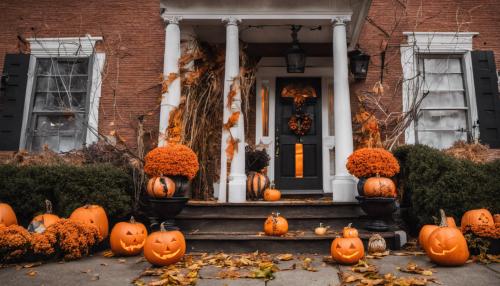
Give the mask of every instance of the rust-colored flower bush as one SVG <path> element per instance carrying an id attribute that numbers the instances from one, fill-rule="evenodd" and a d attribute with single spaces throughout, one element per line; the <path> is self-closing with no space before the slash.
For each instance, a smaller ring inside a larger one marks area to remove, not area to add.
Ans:
<path id="1" fill-rule="evenodd" d="M 348 158 L 348 161 L 346 167 L 351 174 L 359 178 L 364 177 L 370 177 L 378 175 L 385 177 L 392 177 L 398 173 L 399 173 L 400 167 L 396 158 L 388 151 L 382 148 L 361 148 L 352 153 Z"/>
<path id="2" fill-rule="evenodd" d="M 500 239 L 500 223 L 495 223 L 495 225 L 494 226 L 482 225 L 469 225 L 465 227 L 463 232 L 466 233 L 471 232 L 477 236 L 487 238 Z"/>
<path id="3" fill-rule="evenodd" d="M 12 225 L 7 227 L 0 227 L 0 260 L 4 260 L 6 261 L 15 259 L 19 258 L 28 252 L 30 245 L 31 237 L 29 232 L 24 228 L 20 226 L 16 225 Z"/>
<path id="4" fill-rule="evenodd" d="M 145 163 L 144 170 L 147 175 L 151 177 L 159 176 L 163 175 L 168 176 L 185 176 L 190 180 L 194 178 L 198 172 L 199 166 L 198 160 L 196 155 L 190 147 L 180 144 L 169 144 L 163 147 L 158 147 L 150 151 L 145 157 Z"/>
<path id="5" fill-rule="evenodd" d="M 56 236 L 51 233 L 33 233 L 32 236 L 31 241 L 31 245 L 33 253 L 37 255 L 44 256 L 50 256 L 54 254 L 56 250 L 55 249 L 55 245 L 57 241 Z"/>

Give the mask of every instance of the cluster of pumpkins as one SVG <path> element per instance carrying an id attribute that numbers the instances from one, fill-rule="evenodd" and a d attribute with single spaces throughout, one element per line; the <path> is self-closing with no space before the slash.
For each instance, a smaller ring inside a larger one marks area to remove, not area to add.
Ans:
<path id="1" fill-rule="evenodd" d="M 421 228 L 418 239 L 420 245 L 425 251 L 428 257 L 434 262 L 440 265 L 451 266 L 459 266 L 465 264 L 469 256 L 469 252 L 466 239 L 463 234 L 467 226 L 485 225 L 493 227 L 495 223 L 493 216 L 487 209 L 477 209 L 468 211 L 462 216 L 461 223 L 461 229 L 458 228 L 453 217 L 446 217 L 444 211 L 440 209 L 441 221 L 440 225 L 425 225 Z"/>
<path id="2" fill-rule="evenodd" d="M 247 198 L 251 200 L 257 200 L 262 198 L 266 201 L 277 201 L 281 199 L 281 192 L 275 188 L 274 184 L 269 184 L 269 179 L 265 175 L 258 172 L 250 172 L 247 177 Z"/>
<path id="3" fill-rule="evenodd" d="M 184 256 L 186 249 L 185 239 L 183 235 L 180 231 L 166 228 L 162 223 L 160 231 L 154 232 L 149 235 L 145 226 L 142 223 L 136 222 L 132 216 L 129 222 L 118 222 L 113 228 L 110 235 L 110 243 L 111 249 L 115 255 L 132 256 L 137 255 L 144 250 L 144 255 L 147 260 L 154 265 L 163 266 L 177 262 Z M 108 219 L 105 211 L 100 205 L 85 205 L 74 210 L 68 219 L 92 225 L 97 228 L 102 239 L 108 238 L 109 228 Z M 42 233 L 48 227 L 56 222 L 60 219 L 57 215 L 52 214 L 50 202 L 46 200 L 47 204 L 47 212 L 43 214 L 36 216 L 29 225 L 28 230 L 35 232 Z M 17 223 L 17 218 L 13 210 L 10 205 L 4 203 L 0 203 L 0 227 L 6 227 Z"/>

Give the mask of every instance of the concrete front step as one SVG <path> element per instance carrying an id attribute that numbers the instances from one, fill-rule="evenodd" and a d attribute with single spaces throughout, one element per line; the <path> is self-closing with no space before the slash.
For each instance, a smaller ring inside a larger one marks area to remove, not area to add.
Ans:
<path id="1" fill-rule="evenodd" d="M 193 252 L 217 252 L 221 251 L 231 253 L 252 252 L 257 251 L 271 253 L 308 253 L 329 254 L 332 241 L 338 235 L 331 231 L 327 235 L 321 236 L 317 236 L 311 231 L 305 231 L 303 232 L 289 232 L 288 236 L 280 237 L 267 236 L 262 233 L 238 232 L 225 232 L 221 233 L 213 232 L 200 232 L 190 233 L 184 232 L 186 238 L 188 251 Z M 401 242 L 406 238 L 402 238 L 400 232 L 395 232 L 392 231 L 379 233 L 385 238 L 388 248 L 394 250 L 400 249 Z M 360 237 L 366 246 L 368 239 L 374 233 L 360 231 Z"/>

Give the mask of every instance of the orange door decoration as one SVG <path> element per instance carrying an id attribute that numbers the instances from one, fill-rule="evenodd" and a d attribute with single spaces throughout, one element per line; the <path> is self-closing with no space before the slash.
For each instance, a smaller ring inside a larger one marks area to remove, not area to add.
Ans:
<path id="1" fill-rule="evenodd" d="M 461 231 L 454 227 L 450 227 L 447 225 L 445 212 L 440 209 L 441 217 L 441 222 L 438 228 L 431 233 L 426 243 L 427 247 L 427 254 L 431 260 L 437 264 L 447 266 L 457 266 L 465 264 L 465 263 L 469 257 L 469 252 L 467 243 Z"/>
<path id="2" fill-rule="evenodd" d="M 166 266 L 180 261 L 185 254 L 186 248 L 185 240 L 183 234 L 177 230 L 168 230 L 164 227 L 164 223 L 162 223 L 159 231 L 149 235 L 144 246 L 144 256 L 150 263 L 159 266 Z"/>
<path id="3" fill-rule="evenodd" d="M 150 197 L 155 198 L 165 198 L 165 197 L 169 198 L 173 196 L 175 192 L 176 187 L 174 181 L 169 178 L 165 176 L 160 176 L 162 177 L 155 177 L 151 178 L 148 182 L 147 189 L 147 193 Z"/>
<path id="4" fill-rule="evenodd" d="M 69 219 L 75 221 L 86 223 L 95 226 L 99 231 L 99 233 L 102 239 L 104 239 L 108 236 L 109 230 L 108 225 L 108 221 L 106 213 L 102 207 L 98 205 L 86 205 L 81 207 L 74 210 Z"/>
<path id="5" fill-rule="evenodd" d="M 29 232 L 43 233 L 44 232 L 46 228 L 60 220 L 60 218 L 56 215 L 52 214 L 52 204 L 49 200 L 45 200 L 46 209 L 46 213 L 44 214 L 39 215 L 35 217 L 34 218 L 28 227 Z"/>
<path id="6" fill-rule="evenodd" d="M 383 177 L 372 177 L 367 179 L 365 183 L 363 188 L 365 196 L 370 197 L 396 197 L 396 187 L 394 183 L 391 179 Z"/>
<path id="7" fill-rule="evenodd" d="M 285 235 L 288 231 L 288 223 L 286 219 L 284 217 L 280 216 L 278 212 L 274 213 L 272 213 L 266 220 L 264 224 L 264 231 L 266 235 L 273 236 L 280 236 Z"/>
<path id="8" fill-rule="evenodd" d="M 364 248 L 363 244 L 361 240 L 357 234 L 357 230 L 349 226 L 343 230 L 344 237 L 338 237 L 334 239 L 331 245 L 331 254 L 334 260 L 342 264 L 354 264 L 364 257 Z M 347 233 L 347 237 L 345 236 Z"/>
<path id="9" fill-rule="evenodd" d="M 11 206 L 5 203 L 0 203 L 0 227 L 4 227 L 12 225 L 17 225 L 17 218 L 15 213 L 11 207 Z"/>
<path id="10" fill-rule="evenodd" d="M 145 226 L 141 223 L 135 221 L 134 217 L 131 217 L 129 222 L 121 222 L 116 224 L 113 228 L 110 235 L 110 243 L 111 249 L 114 254 L 120 255 L 131 256 L 139 254 L 142 250 L 145 244 L 147 236 L 147 231 Z"/>
<path id="11" fill-rule="evenodd" d="M 490 226 L 494 226 L 494 219 L 490 212 L 486 209 L 477 209 L 473 210 L 470 210 L 465 213 L 462 217 L 461 222 L 461 226 L 463 232 L 467 226 L 478 226 L 483 225 Z"/>

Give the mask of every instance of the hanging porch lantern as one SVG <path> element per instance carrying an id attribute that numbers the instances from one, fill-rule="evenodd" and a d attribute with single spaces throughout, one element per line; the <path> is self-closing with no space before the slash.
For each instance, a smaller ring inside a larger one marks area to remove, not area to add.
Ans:
<path id="1" fill-rule="evenodd" d="M 355 80 L 362 80 L 366 79 L 370 58 L 370 56 L 365 54 L 358 50 L 356 50 L 349 53 L 350 61 L 350 70 L 353 75 Z"/>
<path id="2" fill-rule="evenodd" d="M 291 29 L 292 31 L 292 46 L 286 51 L 286 55 L 287 73 L 304 73 L 305 69 L 305 64 L 306 60 L 305 51 L 300 47 L 298 39 L 298 33 L 302 26 L 292 25 Z"/>

